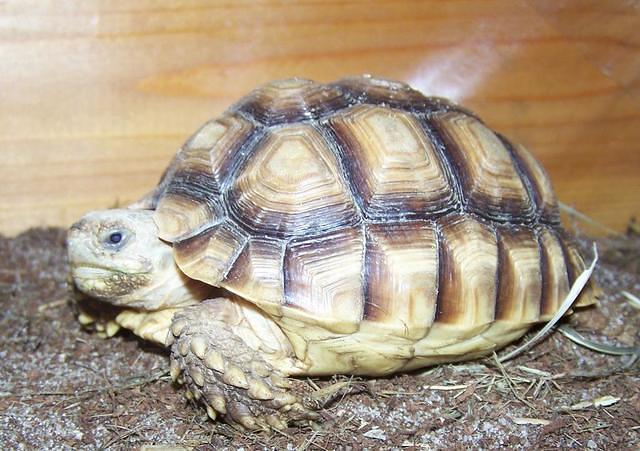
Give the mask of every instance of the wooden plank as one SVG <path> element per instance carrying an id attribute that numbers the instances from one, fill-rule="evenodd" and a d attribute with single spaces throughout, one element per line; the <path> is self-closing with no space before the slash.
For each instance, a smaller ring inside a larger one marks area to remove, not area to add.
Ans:
<path id="1" fill-rule="evenodd" d="M 613 228 L 622 229 L 629 217 L 640 212 L 640 133 L 638 104 L 627 88 L 637 82 L 638 51 L 617 58 L 620 77 L 609 77 L 585 49 L 604 56 L 625 46 L 636 48 L 639 27 L 629 27 L 612 41 L 596 25 L 592 35 L 582 9 L 555 10 L 533 1 L 347 1 L 234 1 L 174 0 L 112 1 L 9 0 L 0 3 L 0 180 L 0 232 L 11 234 L 35 225 L 68 225 L 85 211 L 130 202 L 152 187 L 175 150 L 202 122 L 216 115 L 253 87 L 268 80 L 296 75 L 326 81 L 348 75 L 367 73 L 404 80 L 430 94 L 449 96 L 476 110 L 493 127 L 526 146 L 545 164 L 561 199 Z M 640 16 L 635 12 L 608 15 L 607 31 Z M 569 33 L 572 23 L 587 24 L 579 34 Z"/>
<path id="2" fill-rule="evenodd" d="M 620 0 L 565 0 L 561 2 L 554 0 L 529 0 L 530 5 L 552 25 L 560 33 L 578 46 L 588 60 L 598 68 L 603 74 L 617 82 L 632 96 L 635 103 L 640 106 L 640 26 L 640 15 L 637 3 Z"/>

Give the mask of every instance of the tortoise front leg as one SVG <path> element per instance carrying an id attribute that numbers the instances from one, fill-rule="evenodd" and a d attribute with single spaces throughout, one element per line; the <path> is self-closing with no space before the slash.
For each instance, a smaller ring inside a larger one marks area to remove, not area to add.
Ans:
<path id="1" fill-rule="evenodd" d="M 271 320 L 261 315 L 257 318 L 255 308 L 249 316 L 245 307 L 227 299 L 219 298 L 183 309 L 175 314 L 167 342 L 171 347 L 171 374 L 174 379 L 182 379 L 188 388 L 188 397 L 192 397 L 204 404 L 210 417 L 214 419 L 220 416 L 227 422 L 249 429 L 285 429 L 288 421 L 301 421 L 317 418 L 316 414 L 302 405 L 301 383 L 287 377 L 298 364 L 287 343 L 276 342 L 286 339 L 282 333 L 274 338 L 273 324 L 268 324 Z"/>

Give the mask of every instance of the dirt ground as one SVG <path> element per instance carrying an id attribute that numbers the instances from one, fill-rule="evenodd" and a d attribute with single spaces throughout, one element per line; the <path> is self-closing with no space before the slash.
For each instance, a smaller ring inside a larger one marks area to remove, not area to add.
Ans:
<path id="1" fill-rule="evenodd" d="M 577 345 L 556 331 L 536 347 L 500 367 L 493 358 L 462 364 L 441 366 L 416 373 L 375 380 L 351 379 L 351 393 L 328 404 L 322 412 L 324 420 L 318 427 L 294 428 L 270 435 L 242 433 L 208 420 L 205 411 L 184 398 L 184 389 L 172 384 L 168 375 L 168 353 L 122 332 L 107 340 L 80 326 L 70 294 L 63 229 L 33 229 L 13 239 L 0 238 L 0 449 L 146 449 L 168 449 L 371 449 L 470 449 L 522 448 L 637 449 L 640 445 L 640 365 L 629 366 L 631 356 L 609 356 Z M 590 339 L 613 345 L 640 345 L 640 311 L 622 294 L 623 290 L 640 296 L 640 236 L 632 235 L 599 241 L 601 260 L 594 277 L 605 291 L 601 306 L 576 313 L 567 322 Z M 331 380 L 313 380 L 309 384 L 328 385 Z"/>

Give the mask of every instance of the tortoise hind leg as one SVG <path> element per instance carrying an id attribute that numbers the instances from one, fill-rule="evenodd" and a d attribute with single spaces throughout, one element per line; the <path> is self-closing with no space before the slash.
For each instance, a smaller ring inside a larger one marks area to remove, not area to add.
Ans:
<path id="1" fill-rule="evenodd" d="M 254 331 L 243 314 L 243 309 L 235 302 L 219 297 L 185 309 L 175 314 L 167 342 L 171 347 L 171 373 L 175 380 L 183 372 L 182 377 L 191 395 L 206 406 L 207 412 L 212 419 L 220 417 L 227 422 L 248 429 L 284 429 L 289 421 L 303 421 L 313 419 L 318 415 L 302 405 L 301 383 L 287 378 L 286 361 L 295 359 L 285 357 L 264 343 L 264 335 L 268 335 L 268 331 Z"/>

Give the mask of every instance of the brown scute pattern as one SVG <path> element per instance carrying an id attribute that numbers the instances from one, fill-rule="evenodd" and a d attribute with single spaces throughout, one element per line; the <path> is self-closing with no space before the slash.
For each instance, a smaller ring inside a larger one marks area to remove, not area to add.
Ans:
<path id="1" fill-rule="evenodd" d="M 579 253 L 561 230 L 555 194 L 542 167 L 525 149 L 496 135 L 470 112 L 446 100 L 425 96 L 403 83 L 359 76 L 324 85 L 307 80 L 295 79 L 271 83 L 255 90 L 219 119 L 207 123 L 184 145 L 146 205 L 154 208 L 161 238 L 174 243 L 177 263 L 188 276 L 227 289 L 256 304 L 277 318 L 318 325 L 337 333 L 364 332 L 418 340 L 422 349 L 456 355 L 474 346 L 457 342 L 464 338 L 482 340 L 497 336 L 499 330 L 521 333 L 531 322 L 549 319 L 569 291 L 569 285 L 585 267 Z"/>
<path id="2" fill-rule="evenodd" d="M 284 288 L 282 264 L 284 249 L 284 243 L 278 240 L 252 238 L 244 248 L 221 284 L 225 288 L 233 292 L 242 293 L 243 297 L 258 303 L 277 304 L 284 304 Z"/>
<path id="3" fill-rule="evenodd" d="M 237 227 L 228 223 L 224 223 L 205 230 L 196 235 L 185 240 L 174 243 L 174 254 L 176 262 L 181 270 L 189 277 L 214 286 L 218 286 L 245 246 L 248 239 Z"/>
<path id="4" fill-rule="evenodd" d="M 256 130 L 252 124 L 241 116 L 228 113 L 217 119 L 207 122 L 188 140 L 185 146 L 185 151 L 203 152 L 209 161 L 210 171 L 219 189 L 228 181 L 230 175 L 238 164 L 242 161 L 241 153 L 254 135 Z"/>
<path id="5" fill-rule="evenodd" d="M 439 290 L 438 294 L 435 321 L 448 324 L 456 324 L 466 327 L 488 324 L 494 320 L 497 291 L 496 281 L 498 268 L 498 261 L 496 235 L 492 228 L 468 215 L 447 218 L 439 221 L 441 228 L 441 235 L 439 245 L 440 253 Z"/>
<path id="6" fill-rule="evenodd" d="M 539 233 L 539 239 L 541 250 L 541 259 L 543 271 L 543 276 L 542 299 L 540 310 L 540 320 L 545 321 L 550 319 L 556 311 L 568 293 L 570 288 L 567 266 L 561 243 L 558 238 L 557 234 L 550 228 L 544 226 Z"/>
<path id="7" fill-rule="evenodd" d="M 433 225 L 425 221 L 413 221 L 396 224 L 384 223 L 367 225 L 367 234 L 365 260 L 367 279 L 365 295 L 364 320 L 388 324 L 390 332 L 400 336 L 417 339 L 424 336 L 432 323 L 434 318 L 438 286 L 438 260 L 437 237 Z"/>
<path id="8" fill-rule="evenodd" d="M 287 245 L 284 260 L 284 275 L 285 305 L 306 312 L 319 322 L 326 322 L 325 326 L 334 331 L 353 331 L 362 318 L 364 300 L 363 295 L 364 291 L 362 270 L 364 262 L 364 235 L 358 228 L 350 228 L 325 235 L 298 241 L 294 240 Z"/>
<path id="9" fill-rule="evenodd" d="M 518 164 L 532 188 L 534 202 L 538 209 L 541 220 L 548 223 L 556 224 L 560 224 L 560 215 L 556 196 L 552 186 L 551 181 L 543 167 L 524 146 L 512 143 L 511 148 L 514 158 Z"/>
<path id="10" fill-rule="evenodd" d="M 530 199 L 526 188 L 516 168 L 509 151 L 495 133 L 475 118 L 458 113 L 445 113 L 434 117 L 433 123 L 443 139 L 462 186 L 468 210 L 484 217 L 502 222 L 512 220 L 529 222 L 535 213 L 535 206 Z"/>
<path id="11" fill-rule="evenodd" d="M 344 154 L 343 159 L 348 169 L 351 182 L 360 189 L 364 217 L 375 220 L 385 219 L 394 220 L 409 218 L 419 218 L 452 209 L 455 198 L 444 168 L 429 139 L 414 116 L 399 110 L 367 105 L 358 105 L 335 115 L 329 120 L 329 124 Z"/>
<path id="12" fill-rule="evenodd" d="M 246 144 L 254 129 L 249 122 L 239 117 L 227 115 L 216 120 L 207 122 L 190 138 L 174 159 L 162 180 L 163 194 L 156 206 L 155 218 L 160 230 L 160 237 L 171 242 L 186 238 L 201 229 L 217 222 L 224 216 L 220 194 L 232 168 L 236 166 L 239 159 L 238 151 Z"/>
<path id="13" fill-rule="evenodd" d="M 348 106 L 348 100 L 338 86 L 319 84 L 310 80 L 296 78 L 298 79 L 279 80 L 259 87 L 230 109 L 248 115 L 258 122 L 270 126 L 318 119 L 322 116 L 331 113 Z"/>
<path id="14" fill-rule="evenodd" d="M 540 252 L 537 238 L 534 232 L 525 228 L 516 229 L 511 227 L 500 227 L 498 231 L 498 245 L 499 267 L 498 290 L 495 316 L 497 320 L 516 322 L 525 324 L 536 322 L 539 318 L 542 290 L 542 275 L 540 265 Z"/>
<path id="15" fill-rule="evenodd" d="M 227 197 L 230 210 L 235 218 L 246 227 L 254 231 L 280 237 L 302 236 L 358 223 L 360 218 L 348 187 L 341 174 L 336 157 L 328 148 L 322 135 L 310 125 L 298 125 L 274 130 L 255 152 L 245 168 L 241 171 L 233 184 Z"/>

